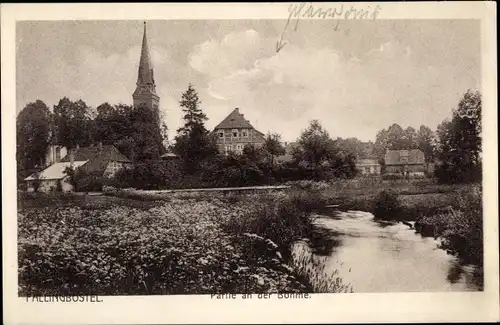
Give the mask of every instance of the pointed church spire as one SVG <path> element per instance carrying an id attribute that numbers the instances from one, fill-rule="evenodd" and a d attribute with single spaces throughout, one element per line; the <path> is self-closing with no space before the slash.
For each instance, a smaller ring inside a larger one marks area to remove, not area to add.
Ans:
<path id="1" fill-rule="evenodd" d="M 136 88 L 133 94 L 132 94 L 134 105 L 135 106 L 145 105 L 156 112 L 159 106 L 159 97 L 156 92 L 156 87 L 154 78 L 153 69 L 148 44 L 146 28 L 146 22 L 144 22 L 144 29 L 141 52 L 138 71 L 137 84 Z"/>
<path id="2" fill-rule="evenodd" d="M 142 45 L 141 54 L 139 65 L 138 74 L 137 85 L 154 85 L 153 67 L 151 62 L 149 49 L 147 39 L 147 29 L 146 22 L 144 22 L 144 29 Z"/>

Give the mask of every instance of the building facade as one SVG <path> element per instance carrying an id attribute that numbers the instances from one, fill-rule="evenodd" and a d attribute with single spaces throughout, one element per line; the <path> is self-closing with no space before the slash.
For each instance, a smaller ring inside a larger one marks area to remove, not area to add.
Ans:
<path id="1" fill-rule="evenodd" d="M 426 172 L 427 168 L 425 162 L 425 155 L 421 150 L 417 149 L 410 150 L 387 150 L 385 156 L 385 174 L 398 174 L 408 176 L 424 176 Z"/>
<path id="2" fill-rule="evenodd" d="M 216 135 L 218 148 L 220 153 L 228 154 L 229 152 L 233 152 L 239 154 L 243 153 L 243 149 L 245 146 L 250 144 L 259 147 L 263 145 L 265 141 L 265 137 L 264 134 L 255 129 L 244 117 L 244 115 L 240 113 L 239 108 L 235 108 L 224 120 L 215 127 L 213 133 Z"/>
<path id="3" fill-rule="evenodd" d="M 159 102 L 160 98 L 156 92 L 156 86 L 154 78 L 153 68 L 148 45 L 146 29 L 146 24 L 144 21 L 144 29 L 141 52 L 138 71 L 138 76 L 135 90 L 132 96 L 133 98 L 133 105 L 136 107 L 143 105 L 154 111 L 157 117 L 159 114 Z"/>
<path id="4" fill-rule="evenodd" d="M 36 186 L 38 186 L 38 191 L 45 192 L 61 190 L 65 192 L 73 191 L 74 189 L 65 171 L 68 167 L 77 170 L 82 170 L 89 173 L 95 173 L 107 177 L 112 177 L 119 169 L 130 167 L 132 163 L 129 159 L 119 152 L 117 148 L 111 145 L 102 145 L 100 144 L 96 146 L 84 147 L 78 147 L 70 150 L 68 154 L 59 161 L 51 165 L 39 173 L 31 175 L 25 179 L 27 186 L 27 190 L 30 192 L 34 191 Z"/>
<path id="5" fill-rule="evenodd" d="M 381 165 L 379 164 L 377 159 L 358 159 L 356 163 L 356 170 L 357 168 L 359 174 L 365 176 L 373 176 L 380 175 L 381 173 Z"/>

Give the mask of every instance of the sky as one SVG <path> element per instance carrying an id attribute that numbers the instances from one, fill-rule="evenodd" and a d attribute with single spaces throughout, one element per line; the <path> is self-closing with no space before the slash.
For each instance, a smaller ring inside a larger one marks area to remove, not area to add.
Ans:
<path id="1" fill-rule="evenodd" d="M 395 20 L 341 21 L 338 26 L 331 20 L 302 20 L 295 31 L 290 25 L 285 31 L 286 20 L 147 20 L 147 31 L 161 113 L 169 129 L 170 140 L 175 134 L 175 130 L 182 125 L 182 113 L 178 102 L 190 82 L 195 87 L 202 102 L 201 107 L 208 117 L 206 125 L 210 130 L 237 106 L 256 129 L 264 133 L 277 131 L 284 141 L 294 141 L 313 118 L 318 120 L 332 137 L 356 137 L 363 141 L 374 141 L 377 132 L 397 122 L 404 128 L 412 125 L 416 129 L 423 124 L 435 129 L 451 112 L 467 89 L 481 89 L 480 37 L 479 20 Z M 105 102 L 131 104 L 136 81 L 143 30 L 143 21 L 25 21 L 16 23 L 16 108 L 18 113 L 27 104 L 40 98 L 51 108 L 64 96 L 74 100 L 81 99 L 94 108 Z M 286 44 L 276 53 L 276 43 L 282 36 Z"/>

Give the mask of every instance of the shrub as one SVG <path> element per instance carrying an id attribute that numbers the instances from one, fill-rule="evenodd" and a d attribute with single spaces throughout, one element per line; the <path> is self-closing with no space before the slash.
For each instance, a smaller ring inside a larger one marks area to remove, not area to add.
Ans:
<path id="1" fill-rule="evenodd" d="M 180 181 L 184 179 L 180 171 L 180 163 L 173 161 L 146 161 L 135 164 L 130 168 L 119 170 L 111 180 L 106 184 L 114 187 L 121 188 L 153 189 L 172 188 L 176 188 L 176 186 Z"/>
<path id="2" fill-rule="evenodd" d="M 471 186 L 458 192 L 456 202 L 445 210 L 436 213 L 424 215 L 417 220 L 415 224 L 416 229 L 424 235 L 428 235 L 442 238 L 442 248 L 453 254 L 457 255 L 468 262 L 481 265 L 483 261 L 483 216 L 482 191 L 480 186 Z"/>
<path id="3" fill-rule="evenodd" d="M 374 210 L 374 214 L 376 218 L 384 219 L 397 220 L 402 219 L 403 208 L 398 193 L 392 190 L 383 190 L 377 195 L 375 199 Z"/>
<path id="4" fill-rule="evenodd" d="M 228 232 L 236 235 L 244 233 L 254 234 L 270 240 L 277 244 L 285 260 L 289 259 L 291 255 L 291 244 L 297 240 L 309 235 L 313 226 L 313 220 L 310 216 L 311 212 L 324 206 L 325 200 L 317 192 L 313 192 L 301 190 L 294 190 L 286 194 L 278 194 L 273 197 L 262 199 L 258 202 L 254 202 L 252 207 L 246 207 L 251 210 L 247 213 L 245 218 L 240 218 L 234 217 L 229 219 L 225 226 Z M 249 254 L 257 256 L 263 253 L 260 249 L 251 246 L 247 248 Z"/>
<path id="5" fill-rule="evenodd" d="M 123 206 L 109 206 L 102 209 L 82 208 L 75 205 L 55 208 L 35 209 L 18 214 L 19 295 L 101 294 L 106 295 L 143 294 L 199 294 L 222 293 L 304 292 L 308 289 L 283 262 L 276 245 L 269 240 L 250 234 L 224 232 L 222 224 L 233 217 L 244 220 L 254 201 L 241 202 L 231 209 L 219 201 L 172 200 L 161 205 L 142 209 Z M 250 257 L 246 248 L 251 242 L 266 253 Z"/>

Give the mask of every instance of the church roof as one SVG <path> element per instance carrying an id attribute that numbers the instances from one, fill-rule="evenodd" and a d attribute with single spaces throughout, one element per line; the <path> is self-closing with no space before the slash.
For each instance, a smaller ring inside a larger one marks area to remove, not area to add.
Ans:
<path id="1" fill-rule="evenodd" d="M 138 75 L 137 84 L 138 86 L 143 85 L 150 85 L 154 86 L 155 82 L 154 80 L 153 67 L 151 59 L 150 54 L 147 37 L 146 22 L 144 22 L 144 30 L 142 44 L 140 61 L 139 62 Z"/>
<path id="2" fill-rule="evenodd" d="M 244 115 L 240 113 L 238 108 L 235 108 L 224 120 L 217 125 L 214 129 L 230 129 L 243 128 L 254 129 L 254 128 L 249 122 L 249 121 L 244 118 Z"/>

